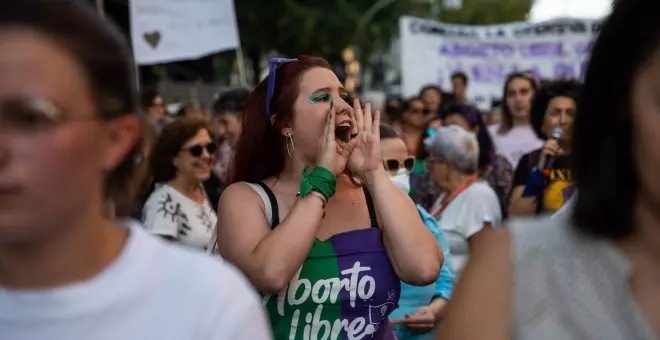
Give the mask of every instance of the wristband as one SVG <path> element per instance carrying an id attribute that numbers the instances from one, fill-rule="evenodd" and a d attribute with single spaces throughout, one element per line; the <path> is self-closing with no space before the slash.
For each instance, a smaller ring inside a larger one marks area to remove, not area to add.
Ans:
<path id="1" fill-rule="evenodd" d="M 336 193 L 336 177 L 328 170 L 322 167 L 316 167 L 308 174 L 309 165 L 305 165 L 301 177 L 299 188 L 298 197 L 306 197 L 311 191 L 317 192 L 324 197 L 326 202 Z"/>

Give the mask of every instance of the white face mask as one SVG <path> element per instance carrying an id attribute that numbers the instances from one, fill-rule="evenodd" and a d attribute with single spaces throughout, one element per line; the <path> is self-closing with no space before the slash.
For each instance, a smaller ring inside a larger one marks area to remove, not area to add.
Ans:
<path id="1" fill-rule="evenodd" d="M 410 192 L 410 177 L 408 171 L 404 168 L 398 170 L 396 174 L 392 175 L 390 175 L 390 179 L 391 179 L 395 186 L 407 194 Z"/>

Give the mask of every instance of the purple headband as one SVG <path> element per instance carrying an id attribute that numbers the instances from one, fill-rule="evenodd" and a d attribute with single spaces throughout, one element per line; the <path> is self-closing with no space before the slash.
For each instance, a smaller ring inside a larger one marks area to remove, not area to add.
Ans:
<path id="1" fill-rule="evenodd" d="M 298 59 L 280 58 L 271 58 L 269 61 L 269 70 L 267 83 L 266 104 L 266 111 L 267 117 L 271 117 L 270 107 L 274 91 L 275 83 L 276 71 L 279 64 L 286 63 L 297 60 Z"/>

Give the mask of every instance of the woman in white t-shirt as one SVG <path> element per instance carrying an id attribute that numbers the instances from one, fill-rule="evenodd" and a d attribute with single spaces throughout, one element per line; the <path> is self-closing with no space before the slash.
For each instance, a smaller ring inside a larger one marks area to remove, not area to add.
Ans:
<path id="1" fill-rule="evenodd" d="M 150 233 L 170 239 L 198 249 L 207 249 L 214 238 L 217 216 L 203 189 L 202 182 L 209 178 L 217 149 L 217 145 L 212 138 L 208 124 L 202 118 L 180 117 L 164 128 L 158 139 L 150 160 L 155 188 L 144 205 L 142 218 L 144 226 Z"/>
<path id="2" fill-rule="evenodd" d="M 446 236 L 452 257 L 452 266 L 456 273 L 460 273 L 466 261 L 469 251 L 470 240 L 486 226 L 496 227 L 500 225 L 502 220 L 500 204 L 497 196 L 493 189 L 485 182 L 478 179 L 478 165 L 479 147 L 475 135 L 456 125 L 441 127 L 435 136 L 427 142 L 427 146 L 430 156 L 428 160 L 434 181 L 445 193 L 439 197 L 431 209 L 431 213 L 438 221 Z"/>
<path id="3" fill-rule="evenodd" d="M 271 338 L 268 323 L 260 300 L 242 274 L 225 262 L 193 250 L 180 247 L 148 234 L 138 223 L 116 220 L 107 208 L 133 185 L 141 129 L 131 51 L 121 32 L 97 14 L 87 1 L 65 0 L 2 0 L 0 6 L 0 161 L 0 340 L 115 340 L 204 340 L 211 339 L 266 340 Z"/>
<path id="4" fill-rule="evenodd" d="M 503 103 L 501 111 L 500 124 L 489 126 L 489 131 L 493 139 L 497 153 L 505 157 L 515 169 L 521 157 L 526 154 L 542 147 L 543 142 L 533 130 L 530 124 L 530 115 L 532 100 L 537 89 L 536 81 L 529 75 L 525 73 L 514 73 L 508 76 L 504 86 Z"/>

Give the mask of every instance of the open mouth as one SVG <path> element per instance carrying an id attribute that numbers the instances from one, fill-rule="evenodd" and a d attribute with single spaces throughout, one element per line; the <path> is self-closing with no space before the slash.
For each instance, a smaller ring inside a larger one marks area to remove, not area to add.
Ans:
<path id="1" fill-rule="evenodd" d="M 352 122 L 349 118 L 338 123 L 335 128 L 335 138 L 345 143 L 349 142 L 351 140 Z"/>
<path id="2" fill-rule="evenodd" d="M 346 122 L 347 123 L 342 123 L 335 127 L 335 137 L 340 140 L 346 143 L 351 139 L 351 131 L 352 129 L 350 123 Z"/>

